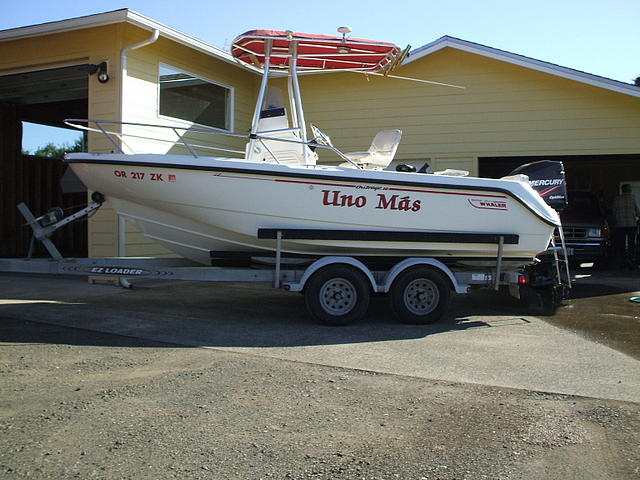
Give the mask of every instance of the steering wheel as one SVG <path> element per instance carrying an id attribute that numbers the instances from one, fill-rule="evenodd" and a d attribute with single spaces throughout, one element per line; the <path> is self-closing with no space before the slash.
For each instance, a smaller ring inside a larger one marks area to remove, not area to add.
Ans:
<path id="1" fill-rule="evenodd" d="M 326 134 L 313 124 L 310 124 L 310 127 L 313 134 L 315 138 L 314 139 L 318 144 L 322 145 L 333 146 L 332 142 L 329 136 Z"/>

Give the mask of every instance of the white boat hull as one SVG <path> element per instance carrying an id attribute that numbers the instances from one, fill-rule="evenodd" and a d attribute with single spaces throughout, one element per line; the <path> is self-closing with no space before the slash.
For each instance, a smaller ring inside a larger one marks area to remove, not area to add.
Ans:
<path id="1" fill-rule="evenodd" d="M 283 251 L 294 254 L 368 256 L 422 256 L 480 261 L 497 256 L 497 242 L 482 243 L 462 241 L 471 234 L 517 235 L 517 241 L 504 245 L 504 258 L 522 264 L 547 248 L 555 226 L 559 224 L 558 216 L 525 182 L 380 171 L 368 171 L 315 166 L 311 167 L 262 164 L 225 159 L 199 158 L 165 155 L 71 154 L 67 159 L 74 171 L 90 190 L 101 192 L 117 212 L 132 221 L 145 235 L 178 254 L 204 264 L 210 264 L 211 252 L 273 252 L 276 240 L 258 237 L 259 229 L 299 229 L 319 231 L 382 232 L 384 240 L 363 239 L 356 233 L 353 237 L 306 239 L 283 239 Z M 405 232 L 424 232 L 437 234 L 436 241 L 413 241 Z"/>

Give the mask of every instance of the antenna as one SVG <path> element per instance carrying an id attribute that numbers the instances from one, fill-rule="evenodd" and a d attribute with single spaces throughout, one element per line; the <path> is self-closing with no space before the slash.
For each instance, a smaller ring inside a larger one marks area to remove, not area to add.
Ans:
<path id="1" fill-rule="evenodd" d="M 344 43 L 346 40 L 346 35 L 352 32 L 352 28 L 348 26 L 342 26 L 337 28 L 337 31 L 342 34 L 343 37 L 342 40 Z"/>

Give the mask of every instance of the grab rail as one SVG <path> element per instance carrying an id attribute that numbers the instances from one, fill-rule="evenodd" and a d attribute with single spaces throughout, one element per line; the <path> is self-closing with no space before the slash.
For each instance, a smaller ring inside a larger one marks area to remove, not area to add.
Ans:
<path id="1" fill-rule="evenodd" d="M 332 145 L 310 141 L 280 138 L 257 134 L 231 132 L 213 127 L 197 126 L 186 127 L 178 126 L 116 121 L 110 120 L 82 119 L 71 118 L 63 120 L 65 124 L 73 128 L 85 131 L 89 131 L 103 134 L 117 150 L 120 154 L 126 154 L 122 148 L 113 138 L 118 138 L 133 154 L 134 150 L 125 142 L 124 137 L 142 139 L 160 142 L 175 144 L 176 139 L 158 138 L 153 136 L 119 132 L 106 129 L 105 126 L 114 125 L 153 128 L 171 130 L 177 137 L 177 141 L 185 147 L 194 158 L 199 158 L 194 148 L 245 155 L 245 151 L 214 146 L 189 143 L 185 138 L 186 133 L 202 133 L 215 134 L 232 137 L 259 140 L 264 145 L 263 140 L 267 140 L 304 145 L 311 147 L 326 149 L 331 151 L 360 170 L 362 167 L 349 158 L 337 148 Z M 275 162 L 279 163 L 276 155 L 267 148 L 270 155 L 274 158 Z M 272 130 L 263 133 L 275 133 L 281 130 Z M 281 129 L 285 131 L 292 129 Z M 179 130 L 183 132 L 181 136 Z M 95 127 L 90 126 L 93 123 Z"/>

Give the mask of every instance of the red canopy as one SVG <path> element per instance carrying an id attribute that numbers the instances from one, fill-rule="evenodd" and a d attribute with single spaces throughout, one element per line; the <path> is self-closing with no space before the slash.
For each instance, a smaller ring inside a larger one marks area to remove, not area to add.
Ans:
<path id="1" fill-rule="evenodd" d="M 252 30 L 242 34 L 234 40 L 231 51 L 234 57 L 240 61 L 263 68 L 265 59 L 265 45 L 268 39 L 272 41 L 272 51 L 270 61 L 271 68 L 282 69 L 289 66 L 291 57 L 289 49 L 291 43 L 297 42 L 298 59 L 296 65 L 300 71 L 353 70 L 375 72 L 392 66 L 398 59 L 402 50 L 394 43 L 355 38 L 344 38 L 340 36 L 334 36 L 267 30 Z"/>

